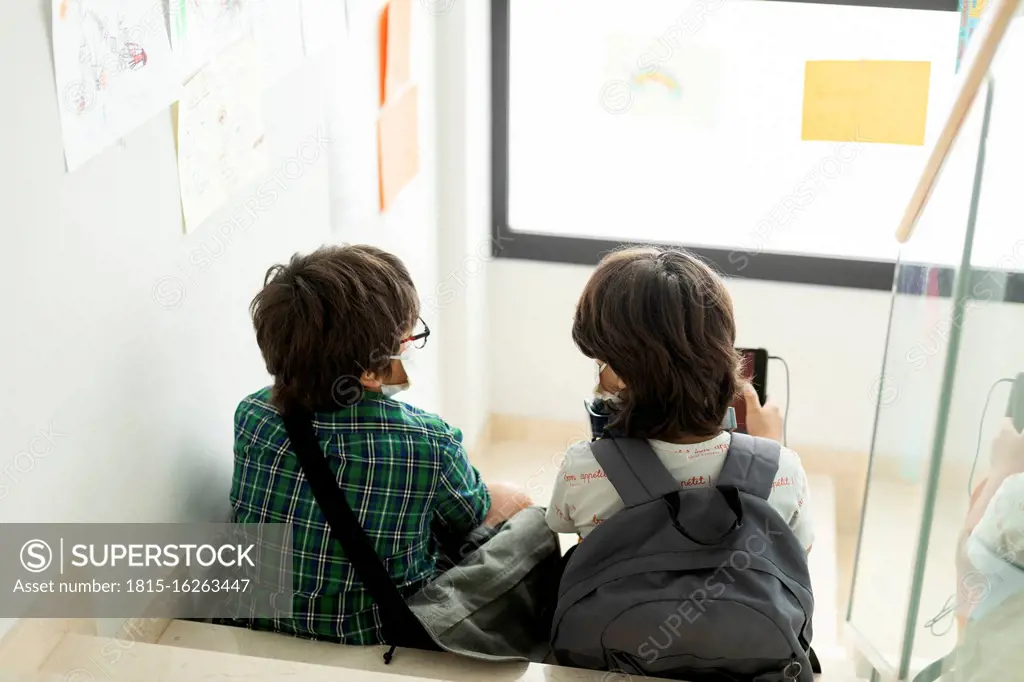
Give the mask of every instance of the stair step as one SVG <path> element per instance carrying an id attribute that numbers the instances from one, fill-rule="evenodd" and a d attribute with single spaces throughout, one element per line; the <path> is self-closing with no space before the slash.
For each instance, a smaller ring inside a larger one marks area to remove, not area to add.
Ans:
<path id="1" fill-rule="evenodd" d="M 66 635 L 38 673 L 9 672 L 0 675 L 0 682 L 222 682 L 229 679 L 262 682 L 287 679 L 305 682 L 403 682 L 475 682 L 489 679 L 504 682 L 609 682 L 608 673 L 536 664 L 484 664 L 444 654 L 406 650 L 398 655 L 392 665 L 385 667 L 379 657 L 382 647 L 350 647 L 300 640 L 280 635 L 193 623 L 178 622 L 171 625 L 178 633 L 166 635 L 173 645 L 153 644 L 74 634 Z M 853 682 L 852 662 L 832 660 L 829 652 L 822 652 L 822 663 L 826 673 L 817 682 Z M 238 630 L 238 637 L 227 636 L 222 630 Z M 235 651 L 222 651 L 232 645 Z M 278 658 L 285 652 L 290 658 Z"/>
<path id="2" fill-rule="evenodd" d="M 391 673 L 437 680 L 463 679 L 468 680 L 499 679 L 503 682 L 539 682 L 559 680 L 578 682 L 610 682 L 604 673 L 537 664 L 499 664 L 478 662 L 444 653 L 400 649 L 391 665 L 384 667 L 381 658 L 387 647 L 355 647 L 307 640 L 280 634 L 185 621 L 173 621 L 159 641 L 160 645 L 294 661 L 366 671 L 386 670 Z M 853 676 L 854 666 L 847 652 L 839 647 L 815 647 L 826 674 L 819 678 L 817 682 L 847 682 L 857 679 Z"/>
<path id="3" fill-rule="evenodd" d="M 813 507 L 815 538 L 812 549 L 808 556 L 808 561 L 814 595 L 814 648 L 828 649 L 839 645 L 839 588 L 837 554 L 836 492 L 832 477 L 809 475 L 808 482 Z"/>
<path id="4" fill-rule="evenodd" d="M 350 646 L 308 640 L 275 633 L 186 621 L 173 621 L 159 641 L 161 645 L 301 662 L 364 671 L 386 671 L 392 674 L 438 680 L 462 679 L 475 681 L 481 679 L 498 678 L 505 682 L 541 682 L 555 680 L 572 680 L 576 682 L 603 682 L 605 673 L 538 664 L 512 663 L 490 663 L 472 660 L 446 653 L 404 649 L 398 650 L 391 664 L 385 667 L 382 658 L 387 646 Z"/>
<path id="5" fill-rule="evenodd" d="M 253 657 L 235 654 L 124 641 L 107 638 L 70 634 L 65 637 L 41 669 L 41 673 L 58 676 L 65 682 L 198 682 L 223 682 L 227 680 L 244 680 L 248 682 L 267 682 L 285 680 L 300 682 L 338 682 L 339 678 L 349 682 L 429 682 L 428 678 L 411 675 L 397 675 L 380 671 L 348 670 L 342 672 L 339 668 L 295 661 Z M 452 681 L 469 679 L 450 676 L 442 679 Z"/>
<path id="6" fill-rule="evenodd" d="M 31 672 L 16 670 L 0 670 L 0 682 L 88 682 L 85 680 L 79 680 L 69 679 L 64 676 L 35 672 Z"/>

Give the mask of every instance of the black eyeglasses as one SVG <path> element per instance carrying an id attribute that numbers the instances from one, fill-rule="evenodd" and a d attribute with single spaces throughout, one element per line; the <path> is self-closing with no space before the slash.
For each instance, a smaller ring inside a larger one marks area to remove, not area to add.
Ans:
<path id="1" fill-rule="evenodd" d="M 430 335 L 430 330 L 428 326 L 422 318 L 419 318 L 419 321 L 422 326 L 423 331 L 415 333 L 401 341 L 402 344 L 411 343 L 418 349 L 422 349 L 426 344 L 427 339 Z"/>

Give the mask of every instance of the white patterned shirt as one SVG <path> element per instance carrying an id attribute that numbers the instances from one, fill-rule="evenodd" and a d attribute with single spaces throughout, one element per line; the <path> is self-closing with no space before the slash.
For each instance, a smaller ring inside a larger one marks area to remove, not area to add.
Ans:
<path id="1" fill-rule="evenodd" d="M 589 442 L 578 442 L 568 449 L 556 480 L 553 497 L 547 511 L 547 523 L 553 531 L 561 533 L 576 533 L 585 538 L 597 525 L 625 507 L 594 455 Z M 655 440 L 648 441 L 666 467 L 680 482 L 681 487 L 712 487 L 722 469 L 732 436 L 726 431 L 705 442 L 684 445 Z M 798 455 L 784 446 L 780 454 L 779 466 L 768 502 L 790 526 L 804 547 L 810 548 L 814 538 L 809 491 L 806 476 Z"/>

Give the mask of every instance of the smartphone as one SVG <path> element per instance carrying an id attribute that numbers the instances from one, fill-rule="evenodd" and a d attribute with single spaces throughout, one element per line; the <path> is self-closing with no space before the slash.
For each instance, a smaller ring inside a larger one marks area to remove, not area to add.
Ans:
<path id="1" fill-rule="evenodd" d="M 1015 379 L 1009 400 L 1006 413 L 1006 417 L 1010 418 L 1016 431 L 1020 433 L 1024 432 L 1024 373 L 1019 373 Z"/>
<path id="2" fill-rule="evenodd" d="M 768 352 L 764 349 L 750 349 L 740 348 L 736 350 L 741 354 L 742 362 L 742 375 L 744 380 L 750 382 L 753 386 L 761 404 L 765 404 L 766 398 Z M 746 416 L 746 402 L 741 395 L 732 405 L 735 411 L 737 426 L 736 430 L 742 433 L 747 433 Z"/>

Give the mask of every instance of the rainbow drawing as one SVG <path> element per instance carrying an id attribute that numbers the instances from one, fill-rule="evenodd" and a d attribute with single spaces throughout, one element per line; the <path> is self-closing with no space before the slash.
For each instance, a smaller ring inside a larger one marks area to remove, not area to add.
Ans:
<path id="1" fill-rule="evenodd" d="M 640 88 L 653 88 L 660 89 L 675 97 L 679 97 L 682 93 L 682 89 L 677 79 L 670 74 L 662 70 L 659 70 L 652 73 L 645 73 L 633 74 L 632 79 L 633 84 Z"/>

